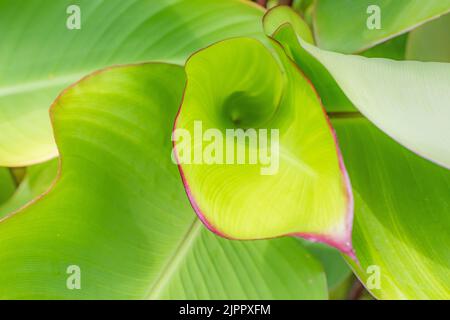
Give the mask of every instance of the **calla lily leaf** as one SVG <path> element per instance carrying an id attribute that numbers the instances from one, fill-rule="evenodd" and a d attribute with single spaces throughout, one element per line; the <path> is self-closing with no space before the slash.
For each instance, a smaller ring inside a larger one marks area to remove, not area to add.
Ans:
<path id="1" fill-rule="evenodd" d="M 183 100 L 174 128 L 175 153 L 187 192 L 198 215 L 211 230 L 225 237 L 237 239 L 257 239 L 293 235 L 327 243 L 352 256 L 351 238 L 352 210 L 353 203 L 351 189 L 333 132 L 315 90 L 304 76 L 286 56 L 279 45 L 274 43 L 278 56 L 274 55 L 255 39 L 239 38 L 218 43 L 193 55 L 186 64 L 187 84 Z"/>
<path id="2" fill-rule="evenodd" d="M 429 0 L 425 1 L 419 0 L 345 0 L 316 0 L 314 23 L 315 36 L 316 42 L 320 48 L 343 53 L 351 53 L 360 52 L 408 31 L 428 21 L 436 18 L 450 11 L 450 0 Z"/>
<path id="3" fill-rule="evenodd" d="M 355 221 L 353 239 L 359 265 L 348 259 L 360 279 L 376 298 L 383 299 L 450 299 L 450 253 L 448 249 L 450 221 L 450 200 L 449 195 L 450 171 L 421 158 L 400 145 L 383 133 L 364 118 L 341 118 L 333 120 L 351 179 L 355 198 Z"/>
<path id="4" fill-rule="evenodd" d="M 48 111 L 49 106 L 63 88 L 92 71 L 108 65 L 153 60 L 182 64 L 191 53 L 214 42 L 231 37 L 246 36 L 264 39 L 260 21 L 263 13 L 261 8 L 251 3 L 237 0 L 161 0 L 155 1 L 131 0 L 127 1 L 119 0 L 97 1 L 86 0 L 72 1 L 68 0 L 48 1 L 32 0 L 28 1 L 0 0 L 0 30 L 2 37 L 0 52 L 0 166 L 26 166 L 58 156 L 52 133 Z"/>
<path id="5" fill-rule="evenodd" d="M 96 73 L 66 90 L 56 101 L 51 110 L 61 163 L 59 176 L 51 189 L 39 199 L 0 221 L 0 298 L 55 299 L 170 299 L 323 299 L 327 297 L 326 280 L 321 265 L 294 238 L 241 242 L 222 239 L 209 232 L 196 217 L 186 196 L 177 167 L 171 160 L 171 132 L 185 83 L 185 76 L 182 67 L 162 64 L 145 64 L 119 67 Z"/>
<path id="6" fill-rule="evenodd" d="M 273 37 L 288 47 L 290 52 L 297 52 L 301 56 L 300 47 L 318 60 L 330 73 L 345 94 L 359 111 L 381 129 L 400 143 L 423 157 L 448 168 L 450 163 L 450 133 L 447 119 L 450 119 L 450 93 L 448 89 L 450 85 L 450 63 L 441 63 L 409 61 L 395 61 L 387 59 L 366 58 L 361 56 L 341 54 L 320 49 L 303 41 L 299 36 L 295 42 L 292 34 L 287 40 L 282 29 L 293 29 L 288 25 L 282 25 L 278 33 Z"/>

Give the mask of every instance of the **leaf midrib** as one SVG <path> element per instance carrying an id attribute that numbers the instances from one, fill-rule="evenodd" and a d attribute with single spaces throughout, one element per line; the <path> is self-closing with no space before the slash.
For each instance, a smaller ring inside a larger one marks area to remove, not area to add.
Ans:
<path id="1" fill-rule="evenodd" d="M 158 299 L 163 290 L 169 282 L 171 278 L 179 267 L 188 253 L 196 239 L 198 235 L 201 230 L 202 224 L 199 218 L 195 216 L 193 221 L 189 228 L 180 241 L 178 245 L 172 254 L 162 268 L 161 271 L 151 286 L 146 296 L 147 300 L 153 300 Z"/>
<path id="2" fill-rule="evenodd" d="M 88 73 L 73 73 L 75 74 L 70 74 L 47 79 L 32 81 L 5 87 L 0 87 L 0 98 L 3 97 L 20 94 L 28 92 L 36 91 L 42 89 L 47 89 L 52 87 L 56 87 L 70 84 L 75 82 L 87 74 Z"/>

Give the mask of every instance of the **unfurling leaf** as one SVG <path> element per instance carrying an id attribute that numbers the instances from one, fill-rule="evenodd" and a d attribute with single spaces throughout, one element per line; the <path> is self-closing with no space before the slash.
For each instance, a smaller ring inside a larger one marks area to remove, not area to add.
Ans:
<path id="1" fill-rule="evenodd" d="M 287 235 L 298 235 L 312 240 L 325 242 L 352 256 L 351 235 L 353 204 L 351 188 L 333 131 L 315 90 L 304 76 L 286 56 L 279 45 L 274 42 L 275 55 L 254 39 L 239 38 L 218 43 L 193 55 L 186 64 L 187 82 L 183 100 L 175 125 L 174 135 L 177 159 L 190 200 L 198 215 L 211 230 L 225 237 L 237 239 L 254 239 L 269 238 Z"/>

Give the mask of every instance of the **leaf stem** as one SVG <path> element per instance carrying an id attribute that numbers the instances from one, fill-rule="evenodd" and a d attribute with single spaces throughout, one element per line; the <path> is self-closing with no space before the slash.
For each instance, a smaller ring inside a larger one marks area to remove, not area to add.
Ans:
<path id="1" fill-rule="evenodd" d="M 293 0 L 279 0 L 278 4 L 281 5 L 283 5 L 292 6 Z"/>
<path id="2" fill-rule="evenodd" d="M 365 290 L 364 286 L 363 285 L 359 280 L 360 279 L 355 279 L 355 280 L 348 294 L 347 299 L 348 300 L 359 300 L 364 292 Z"/>
<path id="3" fill-rule="evenodd" d="M 19 186 L 20 182 L 18 178 L 15 173 L 14 174 L 13 168 L 9 168 L 9 173 L 11 177 L 16 188 Z"/>
<path id="4" fill-rule="evenodd" d="M 267 6 L 267 0 L 257 0 L 257 3 L 263 7 L 266 8 Z"/>

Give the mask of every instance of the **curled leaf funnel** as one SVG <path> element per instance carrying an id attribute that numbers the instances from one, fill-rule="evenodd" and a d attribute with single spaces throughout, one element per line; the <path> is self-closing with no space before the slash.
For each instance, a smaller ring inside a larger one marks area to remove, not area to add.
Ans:
<path id="1" fill-rule="evenodd" d="M 353 198 L 350 184 L 334 133 L 315 90 L 304 76 L 287 57 L 277 43 L 273 42 L 273 51 L 269 50 L 256 40 L 244 38 L 238 38 L 220 42 L 196 53 L 186 63 L 187 82 L 182 103 L 175 122 L 173 135 L 174 153 L 191 204 L 200 218 L 209 229 L 222 236 L 233 239 L 260 239 L 291 235 L 327 243 L 352 256 L 351 234 L 353 211 Z"/>

